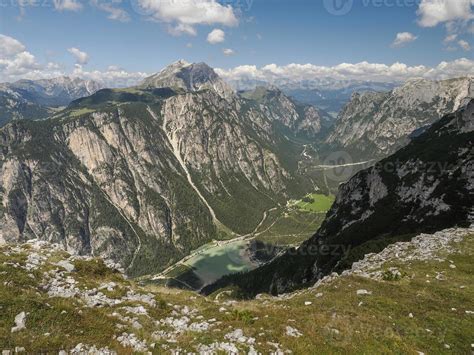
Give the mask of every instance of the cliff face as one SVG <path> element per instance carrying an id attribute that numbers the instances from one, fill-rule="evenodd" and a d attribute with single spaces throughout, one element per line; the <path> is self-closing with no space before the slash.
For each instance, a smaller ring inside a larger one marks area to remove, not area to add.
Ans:
<path id="1" fill-rule="evenodd" d="M 261 105 L 261 108 L 272 121 L 285 129 L 287 133 L 313 140 L 321 131 L 322 122 L 321 114 L 315 107 L 299 103 L 288 97 L 276 87 L 257 87 L 255 90 L 241 93 L 242 97 L 256 101 Z"/>
<path id="2" fill-rule="evenodd" d="M 429 129 L 399 151 L 368 169 L 361 171 L 340 187 L 336 200 L 321 227 L 316 234 L 297 249 L 293 249 L 264 267 L 241 276 L 229 276 L 203 292 L 210 292 L 215 288 L 233 284 L 240 287 L 246 294 L 253 295 L 260 292 L 282 293 L 311 284 L 334 271 L 340 271 L 350 267 L 353 262 L 362 258 L 367 253 L 380 251 L 381 247 L 408 238 L 415 233 L 435 231 L 454 226 L 469 226 L 474 220 L 474 99 L 468 105 L 434 123 Z"/>
<path id="3" fill-rule="evenodd" d="M 352 99 L 341 112 L 331 134 L 327 138 L 326 143 L 342 148 L 363 159 L 379 158 L 387 156 L 408 143 L 410 135 L 417 130 L 424 129 L 445 115 L 456 110 L 469 99 L 474 97 L 474 86 L 472 78 L 461 78 L 443 81 L 411 80 L 399 87 L 387 93 L 368 92 L 353 94 Z"/>
<path id="4" fill-rule="evenodd" d="M 119 262 L 132 276 L 159 270 L 203 244 L 222 235 L 250 233 L 262 219 L 263 213 L 299 190 L 304 191 L 306 182 L 286 159 L 293 149 L 299 155 L 299 147 L 290 147 L 284 137 L 274 130 L 271 120 L 257 103 L 243 100 L 237 96 L 223 96 L 218 80 L 210 74 L 208 83 L 203 79 L 199 90 L 157 88 L 102 90 L 89 97 L 73 102 L 69 108 L 44 121 L 20 121 L 12 123 L 0 130 L 0 242 L 20 242 L 34 238 L 60 244 L 71 253 L 98 255 Z"/>

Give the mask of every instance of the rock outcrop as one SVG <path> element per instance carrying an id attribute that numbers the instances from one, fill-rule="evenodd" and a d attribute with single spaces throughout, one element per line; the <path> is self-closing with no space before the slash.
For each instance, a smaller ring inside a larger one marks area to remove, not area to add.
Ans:
<path id="1" fill-rule="evenodd" d="M 325 142 L 335 147 L 346 150 L 356 158 L 364 159 L 383 158 L 393 153 L 398 149 L 408 144 L 410 135 L 417 135 L 445 115 L 455 111 L 467 102 L 470 98 L 474 98 L 474 85 L 472 76 L 463 78 L 440 81 L 432 81 L 421 79 L 413 79 L 387 93 L 379 92 L 354 93 L 350 101 L 340 113 L 335 125 Z"/>

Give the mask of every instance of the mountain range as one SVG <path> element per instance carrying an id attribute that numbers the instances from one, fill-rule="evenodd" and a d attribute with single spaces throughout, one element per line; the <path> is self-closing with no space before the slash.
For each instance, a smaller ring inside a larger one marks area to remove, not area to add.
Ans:
<path id="1" fill-rule="evenodd" d="M 462 221 L 468 203 L 457 195 L 470 193 L 469 188 L 446 183 L 456 173 L 456 181 L 470 181 L 461 150 L 471 160 L 468 141 L 453 142 L 453 157 L 444 150 L 448 145 L 437 148 L 431 139 L 442 131 L 435 123 L 440 117 L 464 106 L 472 95 L 472 77 L 437 82 L 413 80 L 388 92 L 355 92 L 331 128 L 331 117 L 325 111 L 296 100 L 277 87 L 267 86 L 236 92 L 206 64 L 177 61 L 134 87 L 118 89 L 101 89 L 96 83 L 66 78 L 36 82 L 25 81 L 3 85 L 5 93 L 24 103 L 25 115 L 7 99 L 6 112 L 14 113 L 0 132 L 0 242 L 22 242 L 34 238 L 62 245 L 65 250 L 75 254 L 101 256 L 120 264 L 130 276 L 153 274 L 171 265 L 202 245 L 214 240 L 249 237 L 264 221 L 268 211 L 323 187 L 327 177 L 316 178 L 306 172 L 312 167 L 324 170 L 331 166 L 321 165 L 325 155 L 335 150 L 345 151 L 355 160 L 389 159 L 359 173 L 340 187 L 339 197 L 319 232 L 298 250 L 302 251 L 324 239 L 341 238 L 346 246 L 357 247 L 383 234 L 377 226 L 398 223 L 418 231 L 424 228 L 419 218 L 432 214 L 440 228 Z M 331 259 L 318 267 L 323 271 L 309 272 L 307 263 L 315 264 L 313 258 L 290 258 L 286 256 L 275 261 L 276 279 L 260 283 L 262 288 L 278 293 L 315 280 L 334 267 Z M 426 176 L 426 152 L 436 151 L 435 166 L 447 155 L 454 165 Z M 299 270 L 288 280 L 278 274 L 287 261 L 292 265 L 288 270 Z M 438 139 L 438 143 L 465 136 L 455 130 Z M 379 167 L 385 162 L 397 164 L 396 172 L 387 173 Z M 384 220 L 387 208 L 397 208 L 391 215 L 396 221 Z M 359 228 L 366 229 L 370 219 L 372 231 L 359 238 Z M 414 226 L 404 219 L 411 216 L 417 220 Z M 388 234 L 398 235 L 404 231 L 395 229 Z M 458 121 L 465 113 L 452 116 Z M 435 190 L 437 198 L 428 202 Z M 451 216 L 450 208 L 458 205 Z"/>
<path id="2" fill-rule="evenodd" d="M 299 173 L 297 161 L 302 148 L 282 134 L 282 127 L 297 130 L 309 127 L 311 135 L 318 130 L 320 117 L 314 109 L 289 104 L 286 111 L 295 121 L 285 121 L 283 116 L 269 116 L 271 109 L 259 102 L 236 94 L 206 64 L 191 64 L 180 61 L 171 65 L 134 88 L 100 90 L 90 96 L 73 101 L 68 107 L 43 121 L 15 120 L 0 130 L 0 241 L 19 242 L 34 238 L 61 244 L 66 250 L 81 255 L 90 254 L 112 259 L 125 267 L 131 276 L 155 272 L 171 264 L 206 242 L 251 233 L 261 221 L 265 211 L 285 202 L 290 198 L 303 195 L 312 189 L 311 181 Z"/>
<path id="3" fill-rule="evenodd" d="M 101 85 L 94 81 L 64 76 L 52 79 L 30 80 L 22 80 L 12 83 L 6 83 L 0 84 L 0 106 L 2 109 L 0 112 L 0 127 L 12 120 L 17 119 L 40 119 L 48 117 L 57 107 L 66 106 L 74 100 L 83 97 L 90 95 L 102 88 Z"/>

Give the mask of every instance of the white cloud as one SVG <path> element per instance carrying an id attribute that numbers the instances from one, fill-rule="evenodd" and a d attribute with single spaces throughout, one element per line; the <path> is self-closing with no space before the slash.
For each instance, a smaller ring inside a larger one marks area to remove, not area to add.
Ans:
<path id="1" fill-rule="evenodd" d="M 101 10 L 108 13 L 108 19 L 114 20 L 122 22 L 126 22 L 130 21 L 130 17 L 128 13 L 124 10 L 118 7 L 122 1 L 120 0 L 105 1 L 103 0 L 91 0 L 91 4 Z"/>
<path id="2" fill-rule="evenodd" d="M 238 20 L 231 5 L 222 5 L 216 0 L 137 0 L 139 8 L 139 12 L 148 14 L 155 20 L 171 24 L 168 31 L 173 34 L 190 34 L 195 35 L 195 31 L 194 26 L 204 24 L 208 25 L 219 24 L 227 26 L 238 26 Z"/>
<path id="3" fill-rule="evenodd" d="M 119 67 L 115 66 L 109 66 L 106 71 L 101 71 L 97 70 L 89 71 L 84 70 L 82 66 L 76 63 L 74 70 L 70 75 L 75 77 L 79 77 L 84 79 L 93 80 L 98 82 L 102 84 L 106 87 L 128 87 L 136 85 L 149 75 L 148 73 L 140 72 L 129 72 Z"/>
<path id="4" fill-rule="evenodd" d="M 65 75 L 95 80 L 107 87 L 125 87 L 135 85 L 150 74 L 139 72 L 129 72 L 117 66 L 110 66 L 104 71 L 92 70 L 94 71 L 87 71 L 83 69 L 82 65 L 76 64 L 72 72 L 66 72 L 61 64 L 50 62 L 43 64 L 38 63 L 34 55 L 27 51 L 25 46 L 19 41 L 11 37 L 0 34 L 0 82 L 12 82 L 21 79 L 30 79 L 34 80 L 38 79 L 53 78 Z M 78 60 L 84 60 L 85 53 L 80 51 L 76 48 L 71 48 L 72 52 L 77 53 L 79 57 Z"/>
<path id="5" fill-rule="evenodd" d="M 462 49 L 466 51 L 470 51 L 471 50 L 471 46 L 470 45 L 467 41 L 463 40 L 459 40 L 458 43 L 458 44 Z"/>
<path id="6" fill-rule="evenodd" d="M 192 36 L 196 36 L 197 32 L 194 27 L 186 24 L 179 24 L 175 25 L 169 25 L 168 28 L 168 33 L 169 33 L 174 36 L 188 35 Z"/>
<path id="7" fill-rule="evenodd" d="M 392 44 L 391 45 L 392 48 L 398 48 L 402 47 L 407 44 L 415 41 L 418 37 L 413 34 L 409 32 L 400 32 L 402 33 L 397 33 L 396 37 Z"/>
<path id="8" fill-rule="evenodd" d="M 55 9 L 59 11 L 79 11 L 84 7 L 81 3 L 76 0 L 53 0 L 53 4 Z"/>
<path id="9" fill-rule="evenodd" d="M 244 87 L 250 82 L 258 83 L 262 81 L 274 84 L 278 86 L 287 83 L 294 83 L 311 81 L 318 82 L 332 81 L 337 80 L 341 81 L 352 80 L 386 82 L 401 82 L 411 78 L 416 78 L 420 77 L 434 80 L 451 78 L 470 75 L 474 77 L 474 60 L 463 58 L 449 62 L 441 62 L 437 67 L 429 67 L 421 65 L 417 66 L 410 66 L 398 62 L 391 65 L 363 62 L 353 64 L 349 63 L 344 63 L 331 67 L 308 64 L 291 64 L 284 66 L 279 66 L 275 64 L 271 64 L 258 68 L 252 65 L 245 65 L 226 70 L 222 69 L 216 69 L 216 72 L 225 79 L 232 82 L 239 88 L 240 82 Z"/>
<path id="10" fill-rule="evenodd" d="M 451 35 L 447 35 L 443 41 L 444 44 L 447 44 L 453 42 L 457 39 L 458 35 L 456 34 L 449 34 Z"/>
<path id="11" fill-rule="evenodd" d="M 207 37 L 207 41 L 212 44 L 215 44 L 220 43 L 225 41 L 225 33 L 223 30 L 219 29 L 214 29 L 209 33 Z"/>
<path id="12" fill-rule="evenodd" d="M 226 56 L 231 56 L 235 54 L 235 51 L 229 48 L 226 48 L 222 50 L 223 54 Z"/>
<path id="13" fill-rule="evenodd" d="M 14 56 L 19 53 L 23 52 L 26 48 L 25 47 L 22 43 L 15 39 L 11 37 L 4 35 L 0 34 L 0 59 L 2 58 Z"/>
<path id="14" fill-rule="evenodd" d="M 68 52 L 73 55 L 76 60 L 77 63 L 82 65 L 87 64 L 89 60 L 89 56 L 87 53 L 80 50 L 77 48 L 73 47 L 68 49 Z"/>
<path id="15" fill-rule="evenodd" d="M 40 66 L 37 62 L 33 54 L 27 51 L 25 46 L 18 40 L 8 36 L 0 34 L 0 78 L 4 79 L 1 81 L 8 81 L 10 78 L 20 76 L 26 75 L 40 68 Z"/>
<path id="16" fill-rule="evenodd" d="M 467 21 L 474 18 L 472 8 L 474 4 L 474 0 L 422 0 L 419 6 L 417 13 L 419 17 L 418 22 L 421 27 L 434 27 L 442 23 L 446 23 L 454 21 Z"/>
<path id="17" fill-rule="evenodd" d="M 24 51 L 17 54 L 13 57 L 5 59 L 0 59 L 0 71 L 4 73 L 6 77 L 7 76 L 17 76 L 27 74 L 29 71 L 37 69 L 40 67 L 35 58 L 32 54 L 26 51 Z"/>

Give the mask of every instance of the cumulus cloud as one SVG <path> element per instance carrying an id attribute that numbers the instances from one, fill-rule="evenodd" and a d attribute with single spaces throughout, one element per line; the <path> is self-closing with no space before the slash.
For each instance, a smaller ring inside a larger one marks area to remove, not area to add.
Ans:
<path id="1" fill-rule="evenodd" d="M 207 41 L 212 44 L 215 44 L 220 43 L 225 41 L 225 33 L 223 30 L 219 29 L 214 29 L 209 33 L 207 37 Z"/>
<path id="2" fill-rule="evenodd" d="M 91 0 L 91 4 L 104 12 L 108 13 L 108 19 L 122 22 L 126 22 L 130 21 L 130 17 L 128 13 L 124 10 L 118 7 L 122 1 L 120 0 L 105 1 L 103 0 Z"/>
<path id="3" fill-rule="evenodd" d="M 170 24 L 168 31 L 174 35 L 181 34 L 189 34 L 196 35 L 195 25 L 208 25 L 219 24 L 227 26 L 238 26 L 238 20 L 231 5 L 222 5 L 216 0 L 182 0 L 178 1 L 174 0 L 137 0 L 141 12 L 149 15 L 152 19 Z"/>
<path id="4" fill-rule="evenodd" d="M 55 9 L 59 11 L 72 11 L 76 12 L 81 10 L 83 7 L 81 3 L 75 0 L 53 0 L 53 4 Z"/>
<path id="5" fill-rule="evenodd" d="M 73 47 L 68 49 L 68 52 L 73 55 L 77 63 L 82 65 L 87 64 L 89 60 L 89 56 L 87 53 L 80 50 L 77 48 Z"/>
<path id="6" fill-rule="evenodd" d="M 233 83 L 239 89 L 239 85 L 248 86 L 249 82 L 266 82 L 278 85 L 312 81 L 317 82 L 349 81 L 347 80 L 386 82 L 401 82 L 411 78 L 424 78 L 438 80 L 464 76 L 474 76 L 474 60 L 462 58 L 451 62 L 441 62 L 437 67 L 428 67 L 423 65 L 411 66 L 398 62 L 391 65 L 364 62 L 356 63 L 344 63 L 334 66 L 319 66 L 312 64 L 291 64 L 284 66 L 279 66 L 275 64 L 270 64 L 259 68 L 253 65 L 245 65 L 226 70 L 222 69 L 216 69 L 217 73 L 225 79 Z"/>
<path id="7" fill-rule="evenodd" d="M 463 40 L 459 40 L 458 43 L 458 44 L 462 49 L 466 51 L 470 51 L 471 50 L 471 46 L 470 45 L 467 41 Z"/>
<path id="8" fill-rule="evenodd" d="M 14 38 L 1 34 L 0 35 L 0 76 L 4 78 L 10 78 L 24 75 L 34 71 L 40 68 L 40 65 L 38 64 L 34 55 L 27 51 L 25 46 L 21 42 Z"/>
<path id="9" fill-rule="evenodd" d="M 15 39 L 11 37 L 4 35 L 0 34 L 0 58 L 4 58 L 13 56 L 26 50 L 25 46 L 22 43 Z"/>
<path id="10" fill-rule="evenodd" d="M 235 54 L 235 51 L 229 48 L 226 48 L 222 50 L 223 54 L 226 56 L 231 56 Z"/>
<path id="11" fill-rule="evenodd" d="M 392 48 L 399 48 L 404 46 L 409 43 L 414 42 L 418 37 L 413 34 L 409 32 L 402 32 L 397 34 L 395 39 L 391 45 Z"/>
<path id="12" fill-rule="evenodd" d="M 472 20 L 474 17 L 472 8 L 474 5 L 474 0 L 422 0 L 419 6 L 417 13 L 419 17 L 418 22 L 421 27 L 434 27 L 439 24 L 452 22 L 455 21 L 465 21 Z"/>
<path id="13" fill-rule="evenodd" d="M 117 66 L 110 66 L 104 71 L 95 70 L 89 71 L 85 70 L 81 64 L 75 64 L 73 71 L 66 71 L 63 66 L 57 63 L 50 62 L 42 64 L 37 61 L 34 55 L 27 51 L 25 46 L 18 40 L 0 33 L 0 82 L 12 82 L 21 79 L 30 79 L 32 80 L 53 78 L 66 75 L 98 81 L 107 87 L 125 87 L 135 85 L 150 74 L 142 72 L 129 72 Z M 69 51 L 76 57 L 77 61 L 87 62 L 87 54 L 75 48 L 70 48 Z"/>
<path id="14" fill-rule="evenodd" d="M 129 72 L 117 66 L 110 66 L 104 71 L 94 70 L 90 71 L 84 70 L 80 64 L 76 64 L 74 70 L 70 75 L 74 77 L 79 77 L 84 79 L 93 80 L 98 82 L 102 84 L 106 87 L 128 87 L 136 85 L 149 75 L 149 74 L 142 72 Z"/>

